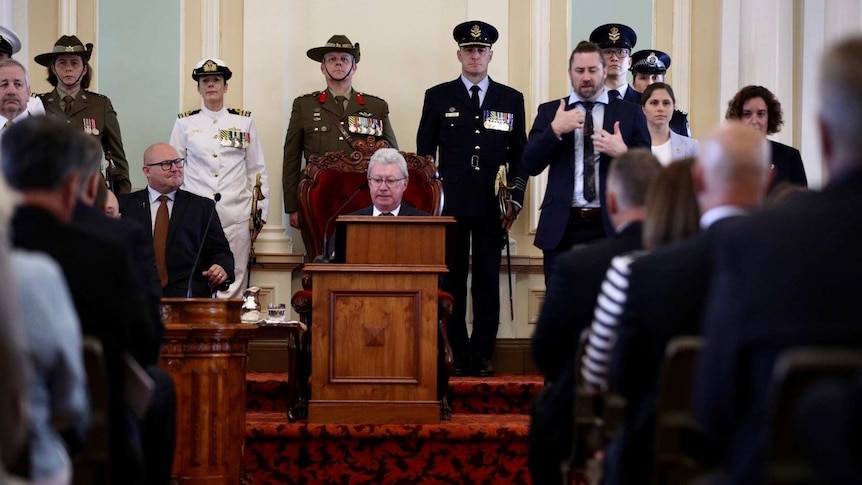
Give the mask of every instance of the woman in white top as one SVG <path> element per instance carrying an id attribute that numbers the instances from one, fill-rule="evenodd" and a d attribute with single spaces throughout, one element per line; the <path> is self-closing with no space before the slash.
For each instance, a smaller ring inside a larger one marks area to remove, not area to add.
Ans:
<path id="1" fill-rule="evenodd" d="M 652 142 L 651 150 L 663 165 L 667 165 L 671 162 L 685 158 L 698 156 L 699 146 L 697 140 L 679 135 L 671 130 L 669 124 L 675 108 L 675 96 L 670 85 L 658 82 L 647 86 L 641 97 L 641 103 L 646 119 Z"/>

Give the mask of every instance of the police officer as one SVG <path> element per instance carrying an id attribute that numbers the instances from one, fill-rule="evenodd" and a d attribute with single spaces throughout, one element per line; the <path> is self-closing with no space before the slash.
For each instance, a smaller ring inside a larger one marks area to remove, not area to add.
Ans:
<path id="1" fill-rule="evenodd" d="M 107 158 L 113 161 L 108 167 L 108 178 L 115 193 L 120 194 L 130 192 L 129 166 L 124 151 L 117 115 L 108 97 L 87 90 L 92 77 L 91 68 L 88 62 L 92 54 L 93 44 L 89 43 L 85 45 L 75 36 L 64 35 L 57 40 L 51 52 L 41 54 L 34 57 L 37 63 L 47 67 L 48 81 L 56 89 L 39 95 L 47 116 L 56 117 L 80 128 L 86 134 L 98 137 Z"/>
<path id="2" fill-rule="evenodd" d="M 20 51 L 22 45 L 18 36 L 14 31 L 0 25 L 0 61 L 11 58 L 15 54 Z M 45 115 L 45 110 L 40 99 L 34 96 L 29 96 L 26 111 L 31 115 Z M 5 120 L 0 120 L 0 122 L 5 123 Z"/>
<path id="3" fill-rule="evenodd" d="M 631 54 L 632 61 L 631 70 L 633 74 L 633 87 L 638 93 L 642 93 L 647 86 L 656 82 L 664 82 L 665 74 L 671 63 L 671 57 L 667 54 L 658 50 L 642 50 Z M 681 135 L 690 137 L 691 135 L 687 113 L 679 110 L 675 108 L 670 123 L 670 129 Z"/>
<path id="4" fill-rule="evenodd" d="M 498 38 L 498 31 L 492 26 L 482 21 L 468 21 L 454 27 L 453 36 L 458 45 L 457 57 L 462 67 L 460 77 L 427 89 L 417 135 L 417 151 L 419 155 L 436 157 L 446 196 L 442 213 L 456 218 L 456 241 L 452 261 L 444 278 L 443 289 L 454 296 L 455 308 L 448 326 L 448 335 L 455 357 L 454 375 L 474 374 L 480 376 L 493 376 L 494 370 L 490 362 L 495 343 L 499 318 L 499 274 L 501 259 L 501 243 L 522 205 L 526 186 L 525 178 L 520 172 L 520 159 L 526 143 L 524 99 L 522 93 L 492 80 L 488 75 L 488 66 L 493 56 L 492 45 Z M 494 190 L 496 177 L 501 167 L 508 167 L 508 183 L 514 185 L 511 203 L 507 204 L 505 215 L 501 214 Z M 467 281 L 472 241 L 472 258 L 473 333 L 468 339 L 466 324 Z"/>
<path id="5" fill-rule="evenodd" d="M 609 98 L 621 98 L 629 102 L 639 103 L 640 95 L 627 81 L 627 75 L 632 63 L 631 52 L 637 41 L 637 36 L 634 30 L 624 24 L 611 23 L 597 27 L 590 35 L 589 40 L 601 48 L 605 61 L 607 74 L 605 82 Z"/>
<path id="6" fill-rule="evenodd" d="M 262 147 L 256 128 L 249 111 L 224 107 L 224 98 L 232 72 L 221 59 L 204 59 L 191 72 L 203 101 L 203 108 L 179 114 L 171 134 L 170 143 L 177 151 L 180 157 L 185 158 L 185 178 L 182 188 L 199 196 L 214 198 L 216 193 L 222 195 L 216 206 L 221 224 L 234 256 L 235 280 L 226 291 L 219 292 L 219 298 L 239 297 L 245 287 L 247 268 L 251 245 L 258 235 L 261 227 L 250 228 L 253 189 L 259 174 L 264 198 L 257 203 L 261 213 L 261 225 L 266 223 L 268 204 L 268 179 Z"/>
<path id="7" fill-rule="evenodd" d="M 302 159 L 335 151 L 353 152 L 352 143 L 372 137 L 376 140 L 386 140 L 391 148 L 397 148 L 397 142 L 389 118 L 388 104 L 381 98 L 356 91 L 352 86 L 353 76 L 357 69 L 360 58 L 359 43 L 353 44 L 345 35 L 333 35 L 324 46 L 308 49 L 307 56 L 318 63 L 327 85 L 327 89 L 300 96 L 294 100 L 284 146 L 283 173 L 284 206 L 292 227 L 299 228 L 300 223 L 298 211 L 297 190 L 301 175 Z"/>

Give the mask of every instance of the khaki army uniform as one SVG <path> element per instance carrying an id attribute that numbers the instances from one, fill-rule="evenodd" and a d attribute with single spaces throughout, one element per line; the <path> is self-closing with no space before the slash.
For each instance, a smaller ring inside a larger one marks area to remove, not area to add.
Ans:
<path id="1" fill-rule="evenodd" d="M 346 107 L 343 111 L 336 101 L 332 92 L 327 89 L 298 97 L 294 101 L 284 146 L 283 169 L 284 211 L 290 213 L 298 210 L 297 191 L 301 175 L 302 159 L 337 151 L 352 152 L 352 142 L 372 136 L 377 140 L 382 139 L 386 140 L 391 148 L 397 148 L 397 141 L 388 117 L 389 111 L 388 105 L 383 99 L 352 89 Z"/>
<path id="2" fill-rule="evenodd" d="M 56 89 L 49 92 L 38 95 L 44 107 L 46 116 L 62 119 L 88 134 L 97 137 L 107 156 L 109 152 L 115 168 L 109 170 L 109 175 L 112 180 L 117 194 L 131 192 L 131 183 L 129 177 L 129 167 L 124 151 L 119 124 L 116 113 L 109 98 L 100 94 L 84 90 L 80 90 L 75 96 L 71 112 L 68 117 L 64 112 L 61 102 L 64 95 Z"/>

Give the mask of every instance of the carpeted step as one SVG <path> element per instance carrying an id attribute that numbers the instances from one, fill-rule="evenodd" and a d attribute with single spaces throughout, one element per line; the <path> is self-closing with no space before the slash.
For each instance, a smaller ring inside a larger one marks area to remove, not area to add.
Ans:
<path id="1" fill-rule="evenodd" d="M 528 414 L 532 400 L 542 387 L 544 382 L 542 377 L 537 375 L 501 375 L 487 378 L 471 377 L 456 377 L 450 378 L 449 386 L 450 390 L 449 399 L 454 414 L 472 413 L 483 414 Z"/>
<path id="2" fill-rule="evenodd" d="M 480 414 L 528 414 L 531 401 L 543 384 L 543 377 L 535 375 L 501 375 L 487 378 L 467 377 L 454 377 L 450 379 L 450 403 L 455 414 L 473 413 Z M 247 411 L 263 411 L 286 412 L 286 373 L 267 373 L 249 372 L 247 378 Z"/>
<path id="3" fill-rule="evenodd" d="M 530 418 L 524 414 L 455 414 L 452 420 L 434 425 L 330 425 L 298 423 L 288 423 L 283 412 L 250 412 L 246 420 L 245 472 L 258 484 L 320 483 L 529 483 L 527 468 L 527 431 Z"/>

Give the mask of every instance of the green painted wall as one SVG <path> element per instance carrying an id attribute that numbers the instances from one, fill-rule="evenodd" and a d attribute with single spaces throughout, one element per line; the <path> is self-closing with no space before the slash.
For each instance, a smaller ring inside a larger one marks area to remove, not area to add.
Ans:
<path id="1" fill-rule="evenodd" d="M 118 114 L 126 155 L 130 165 L 130 172 L 133 188 L 142 188 L 147 185 L 141 169 L 143 151 L 151 144 L 158 141 L 168 141 L 179 106 L 180 32 L 180 3 L 175 0 L 148 0 L 143 2 L 133 1 L 99 1 L 99 42 L 95 49 L 98 60 L 98 91 L 110 97 Z"/>
<path id="2" fill-rule="evenodd" d="M 652 47 L 653 21 L 653 0 L 609 0 L 595 1 L 571 0 L 572 48 L 581 40 L 588 40 L 592 30 L 601 25 L 608 23 L 621 23 L 634 29 L 638 37 L 637 44 L 634 49 L 635 51 Z"/>

